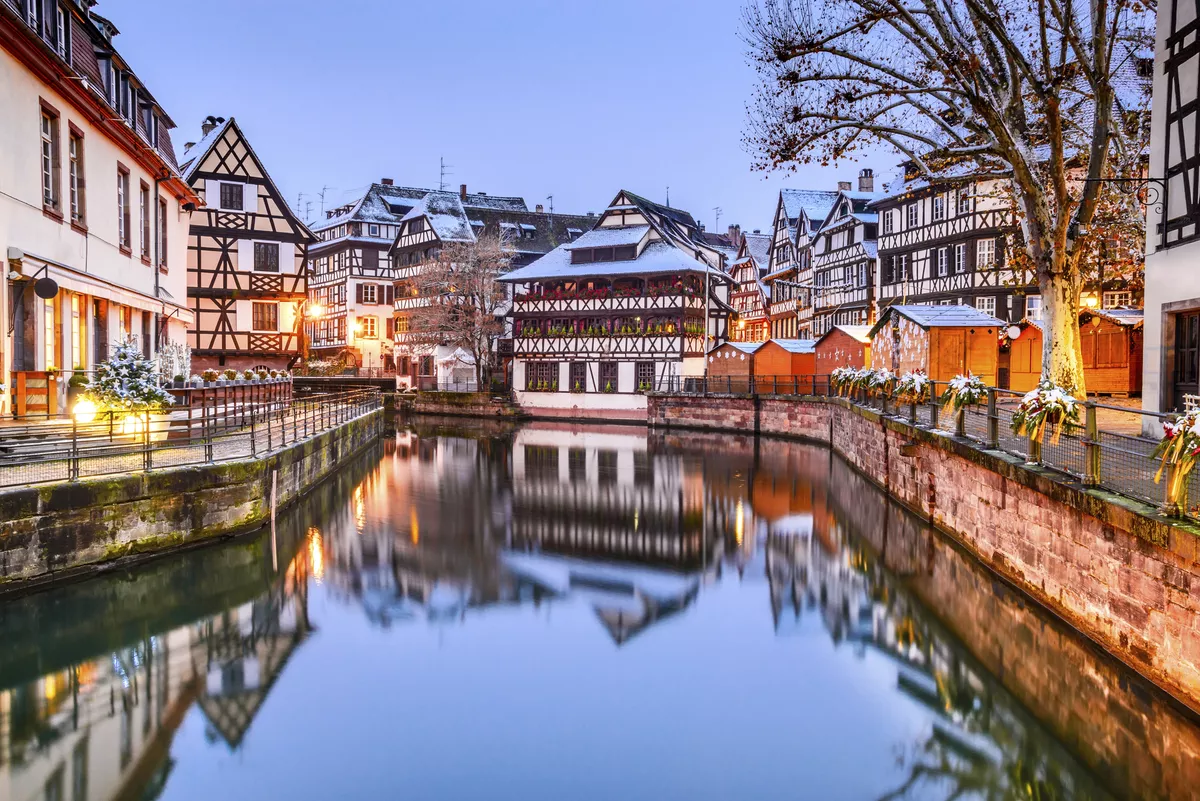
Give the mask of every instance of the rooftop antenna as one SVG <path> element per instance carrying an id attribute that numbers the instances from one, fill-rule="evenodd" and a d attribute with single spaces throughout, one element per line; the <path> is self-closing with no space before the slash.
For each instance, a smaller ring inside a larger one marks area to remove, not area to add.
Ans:
<path id="1" fill-rule="evenodd" d="M 666 200 L 665 205 L 669 207 L 670 207 L 669 188 L 669 184 L 666 188 Z"/>
<path id="2" fill-rule="evenodd" d="M 720 226 L 719 222 L 723 209 L 718 206 L 713 208 L 715 218 L 714 223 L 714 232 L 719 231 Z"/>
<path id="3" fill-rule="evenodd" d="M 321 214 L 324 215 L 325 213 L 325 197 L 326 193 L 329 188 L 328 185 L 324 185 L 321 190 L 319 194 L 319 198 L 321 203 Z"/>
<path id="4" fill-rule="evenodd" d="M 554 196 L 552 194 L 547 196 L 549 212 L 552 216 L 554 213 L 554 209 L 553 200 Z"/>
<path id="5" fill-rule="evenodd" d="M 446 191 L 446 183 L 445 178 L 453 174 L 448 169 L 453 166 L 445 163 L 444 157 L 440 157 L 439 160 L 440 169 L 439 180 L 439 191 Z"/>

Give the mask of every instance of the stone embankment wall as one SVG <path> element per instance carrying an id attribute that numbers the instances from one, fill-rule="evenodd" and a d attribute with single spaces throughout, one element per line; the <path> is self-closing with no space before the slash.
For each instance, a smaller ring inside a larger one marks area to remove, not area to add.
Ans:
<path id="1" fill-rule="evenodd" d="M 1101 491 L 1086 489 L 1054 472 L 1024 465 L 1018 458 L 995 452 L 984 452 L 944 434 L 920 429 L 838 399 L 652 396 L 649 409 L 650 426 L 725 430 L 800 437 L 828 444 L 852 466 L 888 494 L 953 537 L 988 566 L 1110 652 L 1195 709 L 1200 711 L 1200 572 L 1196 528 L 1161 516 L 1151 507 Z"/>
<path id="2" fill-rule="evenodd" d="M 0 592 L 24 590 L 53 581 L 92 573 L 115 560 L 172 550 L 215 538 L 255 530 L 270 520 L 272 488 L 276 487 L 276 510 L 282 509 L 338 469 L 338 464 L 377 440 L 383 429 L 383 410 L 378 410 L 262 458 L 52 484 L 0 492 Z"/>
<path id="3" fill-rule="evenodd" d="M 523 416 L 522 410 L 510 401 L 476 393 L 436 392 L 394 394 L 394 407 L 397 412 L 422 415 L 508 418 L 515 419 Z"/>

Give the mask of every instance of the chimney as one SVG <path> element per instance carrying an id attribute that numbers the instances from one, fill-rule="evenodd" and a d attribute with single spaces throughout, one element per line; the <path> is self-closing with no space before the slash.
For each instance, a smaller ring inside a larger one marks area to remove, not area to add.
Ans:
<path id="1" fill-rule="evenodd" d="M 741 232 L 740 225 L 736 224 L 732 224 L 728 226 L 728 238 L 735 244 L 739 244 Z"/>
<path id="2" fill-rule="evenodd" d="M 851 182 L 847 181 L 839 181 L 837 187 L 839 191 L 850 191 L 852 186 Z"/>
<path id="3" fill-rule="evenodd" d="M 705 225 L 702 221 L 699 224 L 699 230 L 702 232 L 706 231 L 705 230 Z"/>
<path id="4" fill-rule="evenodd" d="M 465 201 L 467 198 L 467 186 L 465 183 L 460 185 L 460 199 Z"/>
<path id="5" fill-rule="evenodd" d="M 539 214 L 543 213 L 544 208 L 542 204 L 536 204 L 535 207 L 535 213 L 539 213 Z"/>
<path id="6" fill-rule="evenodd" d="M 381 184 L 385 186 L 393 186 L 394 184 L 393 179 L 389 178 L 381 178 Z"/>
<path id="7" fill-rule="evenodd" d="M 761 229 L 754 229 L 752 234 L 757 234 L 755 235 L 761 234 Z"/>
<path id="8" fill-rule="evenodd" d="M 590 212 L 587 212 L 587 217 L 594 217 L 595 215 L 596 214 L 592 211 L 588 211 Z"/>
<path id="9" fill-rule="evenodd" d="M 873 171 L 871 168 L 865 168 L 860 171 L 858 179 L 859 189 L 860 192 L 874 192 Z"/>
<path id="10" fill-rule="evenodd" d="M 210 114 L 203 122 L 201 127 L 202 135 L 206 136 L 213 130 L 214 130 L 218 123 L 216 117 Z"/>

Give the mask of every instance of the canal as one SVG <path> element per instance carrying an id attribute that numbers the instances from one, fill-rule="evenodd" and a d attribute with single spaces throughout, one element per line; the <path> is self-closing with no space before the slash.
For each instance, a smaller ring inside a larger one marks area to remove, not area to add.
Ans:
<path id="1" fill-rule="evenodd" d="M 411 420 L 281 516 L 275 530 L 47 592 L 0 602 L 0 799 L 477 799 L 1028 799 L 1189 798 L 1200 792 L 1200 731 L 1190 716 L 1000 582 L 945 539 L 893 504 L 827 450 L 798 443 L 724 435 L 647 433 L 643 428 Z"/>

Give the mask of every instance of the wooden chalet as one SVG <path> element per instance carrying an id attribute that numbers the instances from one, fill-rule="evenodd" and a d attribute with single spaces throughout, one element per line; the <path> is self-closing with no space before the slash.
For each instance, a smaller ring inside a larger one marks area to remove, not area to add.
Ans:
<path id="1" fill-rule="evenodd" d="M 873 177 L 867 169 L 860 176 L 858 191 L 840 190 L 834 205 L 811 244 L 813 280 L 813 315 L 812 334 L 818 337 L 834 325 L 869 325 L 875 321 L 876 307 L 875 289 L 877 214 L 870 210 L 870 204 L 881 196 L 873 191 Z"/>
<path id="2" fill-rule="evenodd" d="M 1086 390 L 1090 394 L 1128 396 L 1141 394 L 1144 314 L 1138 309 L 1081 310 L 1079 321 Z M 1020 330 L 1019 335 L 1010 339 L 1006 353 L 1001 353 L 1001 367 L 1008 369 L 1008 389 L 1024 392 L 1036 387 L 1041 377 L 1043 334 L 1040 321 L 1024 319 L 1014 327 Z"/>
<path id="3" fill-rule="evenodd" d="M 548 413 L 583 416 L 594 411 L 636 419 L 645 418 L 645 389 L 665 388 L 685 378 L 705 375 L 706 343 L 727 340 L 730 314 L 724 252 L 702 240 L 699 226 L 690 214 L 621 190 L 601 216 L 595 229 L 503 277 L 515 287 L 512 314 L 515 393 L 521 405 Z"/>
<path id="4" fill-rule="evenodd" d="M 739 233 L 739 242 L 735 257 L 729 269 L 733 282 L 730 291 L 730 304 L 737 314 L 737 320 L 731 331 L 731 339 L 744 342 L 763 342 L 771 336 L 768 308 L 770 297 L 770 287 L 764 280 L 769 265 L 771 237 L 756 230 L 751 233 Z"/>
<path id="5" fill-rule="evenodd" d="M 206 202 L 204 207 L 193 214 L 188 239 L 187 296 L 195 321 L 188 332 L 194 370 L 218 368 L 249 369 L 289 369 L 304 353 L 302 322 L 307 311 L 306 265 L 308 248 L 316 238 L 302 220 L 292 211 L 234 118 L 206 118 L 199 143 L 187 143 L 180 167 L 184 178 Z"/>
<path id="6" fill-rule="evenodd" d="M 760 379 L 781 378 L 801 376 L 809 377 L 815 374 L 815 341 L 806 339 L 772 339 L 763 343 L 754 355 L 753 364 L 754 375 Z"/>
<path id="7" fill-rule="evenodd" d="M 539 204 L 534 211 L 518 210 L 513 203 L 491 204 L 467 193 L 464 185 L 459 192 L 429 192 L 398 222 L 396 239 L 388 253 L 395 273 L 394 320 L 389 318 L 387 330 L 394 343 L 394 359 L 398 384 L 405 387 L 475 390 L 474 359 L 435 333 L 422 330 L 416 310 L 433 302 L 431 298 L 419 296 L 419 276 L 423 266 L 436 257 L 442 246 L 450 242 L 473 243 L 484 233 L 501 237 L 514 252 L 511 269 L 520 269 L 561 244 L 567 244 L 584 235 L 597 222 L 597 217 L 546 213 Z M 510 333 L 498 343 L 503 370 L 509 368 L 512 341 Z"/>
<path id="8" fill-rule="evenodd" d="M 925 372 L 932 380 L 943 382 L 969 372 L 980 377 L 990 386 L 995 386 L 998 378 L 999 339 L 1002 334 L 1004 322 L 969 306 L 892 305 L 886 308 L 869 333 L 871 340 L 871 363 L 873 367 L 889 369 L 899 374 L 915 371 Z"/>
<path id="9" fill-rule="evenodd" d="M 869 326 L 845 326 L 835 325 L 817 340 L 814 348 L 815 375 L 829 376 L 834 369 L 842 367 L 862 368 L 871 366 L 871 343 Z"/>
<path id="10" fill-rule="evenodd" d="M 709 391 L 716 392 L 726 391 L 744 393 L 749 391 L 751 377 L 754 373 L 754 356 L 766 343 L 731 341 L 720 344 L 708 353 L 706 373 Z"/>
<path id="11" fill-rule="evenodd" d="M 789 338 L 810 336 L 812 332 L 812 284 L 811 241 L 834 206 L 839 191 L 790 189 L 780 190 L 775 215 L 767 271 L 763 279 L 769 289 L 769 306 L 770 336 Z M 848 182 L 841 188 L 850 189 Z"/>

